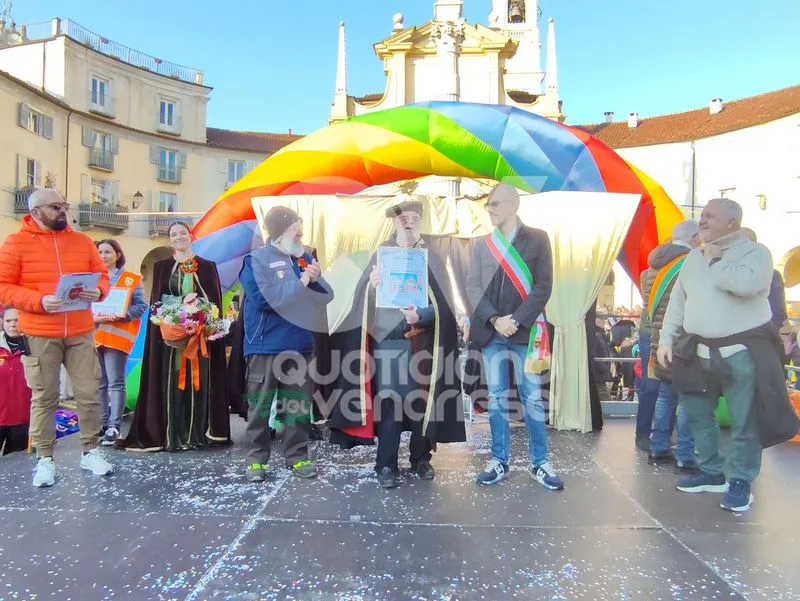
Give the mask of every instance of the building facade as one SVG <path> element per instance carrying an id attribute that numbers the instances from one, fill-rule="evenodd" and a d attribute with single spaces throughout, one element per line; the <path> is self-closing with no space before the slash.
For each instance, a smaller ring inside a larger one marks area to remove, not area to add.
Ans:
<path id="1" fill-rule="evenodd" d="M 770 249 L 776 268 L 782 272 L 787 288 L 787 300 L 800 301 L 800 137 L 800 85 L 730 102 L 718 98 L 710 100 L 706 107 L 680 113 L 643 118 L 630 113 L 625 120 L 614 120 L 613 114 L 606 114 L 606 121 L 581 127 L 613 148 L 622 156 L 659 182 L 676 204 L 682 207 L 688 217 L 697 218 L 708 199 L 726 197 L 737 201 L 743 208 L 744 224 L 756 232 L 760 241 Z M 641 301 L 628 289 L 623 277 L 618 277 L 617 303 L 629 306 L 631 294 L 635 304 Z"/>
<path id="2" fill-rule="evenodd" d="M 0 30 L 0 113 L 5 140 L 0 151 L 0 240 L 19 227 L 18 219 L 27 212 L 27 198 L 34 187 L 52 187 L 63 193 L 72 206 L 73 226 L 96 239 L 117 237 L 126 254 L 129 268 L 143 271 L 146 285 L 153 261 L 170 256 L 165 234 L 170 223 L 180 218 L 192 223 L 232 184 L 273 152 L 298 137 L 292 135 L 231 131 L 206 127 L 206 109 L 212 89 L 204 84 L 202 71 L 182 67 L 119 45 L 68 20 L 53 19 L 48 31 L 36 33 L 4 21 Z"/>

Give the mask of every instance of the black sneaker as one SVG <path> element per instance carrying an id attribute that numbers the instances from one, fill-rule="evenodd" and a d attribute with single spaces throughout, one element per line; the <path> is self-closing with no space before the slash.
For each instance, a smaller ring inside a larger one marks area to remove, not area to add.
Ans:
<path id="1" fill-rule="evenodd" d="M 649 437 L 643 436 L 638 436 L 635 441 L 635 445 L 638 450 L 646 452 L 649 452 L 650 448 L 650 444 Z"/>
<path id="2" fill-rule="evenodd" d="M 425 480 L 433 480 L 435 477 L 435 470 L 428 461 L 421 461 L 413 470 L 413 472 L 416 473 L 419 478 Z"/>
<path id="3" fill-rule="evenodd" d="M 382 468 L 377 474 L 378 483 L 380 487 L 388 489 L 397 487 L 397 476 L 391 468 L 387 466 Z"/>
<path id="4" fill-rule="evenodd" d="M 701 471 L 696 461 L 694 459 L 685 461 L 676 460 L 676 471 L 681 474 L 690 475 L 700 474 Z"/>
<path id="5" fill-rule="evenodd" d="M 665 450 L 655 451 L 651 450 L 648 455 L 648 464 L 653 465 L 675 464 L 675 458 L 674 454 L 670 449 Z"/>

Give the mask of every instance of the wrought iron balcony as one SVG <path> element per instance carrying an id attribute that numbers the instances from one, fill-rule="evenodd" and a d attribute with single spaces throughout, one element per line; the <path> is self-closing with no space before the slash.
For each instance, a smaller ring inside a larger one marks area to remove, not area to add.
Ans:
<path id="1" fill-rule="evenodd" d="M 158 172 L 158 181 L 163 182 L 181 184 L 181 169 L 179 168 L 159 167 Z"/>
<path id="2" fill-rule="evenodd" d="M 90 153 L 88 166 L 107 171 L 114 171 L 114 154 L 107 150 L 91 148 L 89 152 Z"/>
<path id="3" fill-rule="evenodd" d="M 129 212 L 128 207 L 118 205 L 114 206 L 103 203 L 96 202 L 94 203 L 81 203 L 79 206 L 79 214 L 78 221 L 81 228 L 102 227 L 118 231 L 123 231 L 128 228 L 129 220 L 127 213 Z"/>
<path id="4" fill-rule="evenodd" d="M 33 193 L 33 188 L 28 189 L 23 189 L 17 190 L 14 194 L 14 212 L 15 216 L 24 215 L 28 213 L 28 197 Z"/>
<path id="5" fill-rule="evenodd" d="M 149 236 L 167 235 L 170 225 L 175 222 L 181 221 L 193 226 L 194 219 L 193 217 L 183 216 L 149 216 Z"/>

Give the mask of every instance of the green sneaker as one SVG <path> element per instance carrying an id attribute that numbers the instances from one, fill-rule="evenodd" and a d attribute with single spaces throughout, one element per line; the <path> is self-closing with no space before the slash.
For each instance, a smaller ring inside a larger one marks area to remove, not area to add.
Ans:
<path id="1" fill-rule="evenodd" d="M 296 463 L 291 466 L 292 472 L 297 476 L 303 478 L 313 478 L 317 476 L 317 472 L 311 460 L 305 459 L 307 460 L 302 460 Z"/>
<path id="2" fill-rule="evenodd" d="M 246 477 L 249 482 L 261 482 L 265 481 L 266 477 L 266 465 L 260 464 L 251 464 L 246 466 Z"/>

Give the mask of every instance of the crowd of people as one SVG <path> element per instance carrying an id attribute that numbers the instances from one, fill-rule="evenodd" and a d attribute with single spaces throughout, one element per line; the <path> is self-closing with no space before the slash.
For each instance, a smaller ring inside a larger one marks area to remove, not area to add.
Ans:
<path id="1" fill-rule="evenodd" d="M 516 406 L 528 432 L 529 477 L 550 491 L 565 487 L 549 460 L 546 398 L 550 351 L 545 307 L 551 295 L 553 268 L 549 238 L 544 231 L 526 226 L 517 216 L 520 201 L 516 188 L 500 183 L 489 194 L 486 206 L 494 231 L 472 243 L 464 288 L 471 311 L 463 315 L 456 309 L 449 270 L 430 239 L 421 233 L 425 207 L 417 201 L 401 201 L 386 212 L 393 232 L 364 268 L 344 318 L 330 333 L 326 309 L 337 293 L 326 280 L 314 250 L 303 244 L 303 221 L 295 211 L 277 205 L 266 214 L 267 243 L 246 256 L 241 269 L 237 321 L 224 339 L 204 338 L 202 324 L 178 340 L 154 320 L 141 321 L 148 308 L 139 274 L 125 270 L 125 252 L 113 238 L 95 242 L 68 226 L 69 205 L 55 190 L 35 190 L 20 231 L 6 238 L 0 251 L 0 304 L 5 306 L 0 352 L 4 400 L 0 401 L 0 446 L 8 453 L 32 446 L 37 456 L 33 486 L 51 486 L 56 482 L 54 413 L 58 405 L 61 366 L 68 372 L 80 419 L 81 467 L 99 476 L 114 471 L 98 444 L 138 452 L 186 451 L 231 443 L 231 414 L 245 418 L 246 478 L 253 483 L 266 480 L 274 435 L 270 420 L 280 421 L 285 466 L 299 478 L 313 478 L 318 473 L 308 449 L 314 420 L 327 422 L 330 442 L 346 448 L 377 443 L 375 469 L 378 485 L 387 489 L 398 485 L 401 432 L 410 431 L 410 471 L 422 480 L 436 477 L 431 461 L 439 443 L 465 441 L 461 344 L 478 354 L 492 438 L 490 461 L 476 479 L 479 485 L 493 485 L 509 475 L 510 425 Z M 776 282 L 769 251 L 741 226 L 741 209 L 733 200 L 717 199 L 708 202 L 699 221 L 677 223 L 671 239 L 652 252 L 641 282 L 643 301 L 636 338 L 631 320 L 598 321 L 598 355 L 641 357 L 640 369 L 625 361 L 618 386 L 632 394 L 639 380 L 636 446 L 648 452 L 651 464 L 674 463 L 683 474 L 677 489 L 688 492 L 725 492 L 721 507 L 738 512 L 749 508 L 763 448 L 790 438 L 797 432 L 797 418 L 789 404 L 783 374 L 784 350 L 775 321 L 786 321 L 770 303 Z M 190 226 L 177 220 L 167 230 L 173 257 L 154 265 L 150 307 L 172 299 L 220 313 L 223 297 L 216 265 L 193 252 Z M 387 277 L 379 255 L 383 252 L 424 253 L 427 267 L 427 304 L 390 307 L 378 293 Z M 54 294 L 60 276 L 71 273 L 99 273 L 97 287 L 77 291 L 77 298 L 93 304 L 105 299 L 112 288 L 128 291 L 125 314 L 98 313 L 90 308 L 64 312 L 63 300 Z M 147 328 L 138 399 L 128 432 L 122 436 L 126 364 L 139 328 Z M 730 481 L 724 474 L 714 411 L 722 394 L 728 400 L 732 433 Z M 602 389 L 606 375 L 591 371 Z M 670 437 L 677 426 L 677 447 L 673 452 Z"/>

